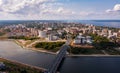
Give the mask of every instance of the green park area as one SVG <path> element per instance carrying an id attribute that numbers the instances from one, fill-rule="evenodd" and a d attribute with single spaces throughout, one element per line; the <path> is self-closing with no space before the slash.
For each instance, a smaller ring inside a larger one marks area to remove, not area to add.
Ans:
<path id="1" fill-rule="evenodd" d="M 93 41 L 92 46 L 95 46 L 92 48 L 83 48 L 75 47 L 71 46 L 71 53 L 74 54 L 82 54 L 86 55 L 97 54 L 101 54 L 114 55 L 120 55 L 120 50 L 116 48 L 119 48 L 120 46 L 120 44 L 119 44 L 115 42 L 111 41 L 105 37 L 99 36 L 94 34 L 90 34 L 91 37 L 92 35 Z"/>
<path id="2" fill-rule="evenodd" d="M 39 49 L 42 48 L 42 49 L 54 52 L 58 51 L 60 48 L 65 42 L 40 42 L 36 44 L 35 43 L 35 48 Z"/>

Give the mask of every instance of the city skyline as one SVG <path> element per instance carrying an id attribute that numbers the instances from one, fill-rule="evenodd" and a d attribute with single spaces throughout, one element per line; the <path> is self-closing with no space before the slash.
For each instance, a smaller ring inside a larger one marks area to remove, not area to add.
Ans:
<path id="1" fill-rule="evenodd" d="M 115 19 L 119 20 L 120 16 L 120 1 L 118 0 L 21 0 L 23 1 L 17 0 L 0 0 L 0 19 L 3 20 L 84 20 L 101 19 Z"/>

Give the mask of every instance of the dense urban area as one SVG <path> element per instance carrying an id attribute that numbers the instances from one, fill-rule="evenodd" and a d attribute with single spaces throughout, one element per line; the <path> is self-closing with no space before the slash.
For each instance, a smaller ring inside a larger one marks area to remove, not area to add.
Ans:
<path id="1" fill-rule="evenodd" d="M 107 27 L 99 26 L 95 26 L 92 24 L 86 24 L 67 22 L 62 22 L 58 21 L 54 22 L 48 22 L 42 21 L 44 22 L 36 21 L 26 22 L 19 24 L 17 24 L 1 25 L 0 32 L 0 38 L 3 39 L 10 39 L 14 40 L 17 44 L 21 45 L 21 47 L 43 52 L 54 53 L 58 51 L 59 51 L 60 47 L 64 44 L 67 39 L 70 39 L 71 41 L 70 45 L 71 47 L 70 51 L 69 49 L 68 52 L 69 54 L 74 55 L 74 54 L 81 55 L 79 54 L 85 55 L 96 54 L 113 55 L 119 55 L 120 53 L 120 29 L 118 28 Z"/>

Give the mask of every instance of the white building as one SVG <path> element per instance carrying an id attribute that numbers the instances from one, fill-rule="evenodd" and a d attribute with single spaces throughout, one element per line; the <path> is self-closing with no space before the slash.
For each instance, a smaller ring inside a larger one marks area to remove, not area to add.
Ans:
<path id="1" fill-rule="evenodd" d="M 49 27 L 48 29 L 47 27 L 47 30 L 51 30 L 53 29 Z"/>
<path id="2" fill-rule="evenodd" d="M 92 37 L 90 36 L 86 36 L 86 41 L 88 44 L 92 44 Z"/>
<path id="3" fill-rule="evenodd" d="M 85 37 L 83 37 L 80 35 L 76 37 L 74 41 L 74 44 L 84 44 L 85 42 Z"/>
<path id="4" fill-rule="evenodd" d="M 78 34 L 81 36 L 84 34 L 80 33 Z"/>
<path id="5" fill-rule="evenodd" d="M 115 32 L 114 31 L 113 36 L 117 37 L 118 35 L 119 34 Z"/>
<path id="6" fill-rule="evenodd" d="M 46 32 L 44 31 L 40 31 L 39 29 L 38 34 L 39 34 L 38 37 L 45 38 L 46 38 Z"/>
<path id="7" fill-rule="evenodd" d="M 109 36 L 112 35 L 112 31 L 110 30 L 108 30 L 108 34 Z"/>
<path id="8" fill-rule="evenodd" d="M 51 41 L 53 40 L 53 35 L 48 35 L 48 40 Z"/>
<path id="9" fill-rule="evenodd" d="M 88 36 L 84 37 L 80 35 L 75 38 L 73 43 L 76 44 L 87 44 L 85 43 L 89 44 L 92 44 L 92 40 L 91 36 Z"/>
<path id="10" fill-rule="evenodd" d="M 59 37 L 51 34 L 47 36 L 49 37 L 47 39 L 50 41 L 54 41 L 59 39 Z"/>

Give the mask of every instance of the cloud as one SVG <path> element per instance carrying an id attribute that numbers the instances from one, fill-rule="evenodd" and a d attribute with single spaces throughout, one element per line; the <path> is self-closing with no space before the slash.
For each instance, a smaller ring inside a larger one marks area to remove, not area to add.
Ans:
<path id="1" fill-rule="evenodd" d="M 11 16 L 15 18 L 26 19 L 42 19 L 46 18 L 47 19 L 49 18 L 54 19 L 58 18 L 59 19 L 79 19 L 79 17 L 87 17 L 87 16 L 95 14 L 93 13 L 95 12 L 87 11 L 89 12 L 85 11 L 74 11 L 74 9 L 70 8 L 66 8 L 64 7 L 64 3 L 61 3 L 57 0 L 0 0 L 0 12 L 1 12 L 0 16 L 6 17 L 6 15 Z"/>
<path id="2" fill-rule="evenodd" d="M 2 0 L 0 0 L 0 6 L 2 4 Z"/>
<path id="3" fill-rule="evenodd" d="M 120 11 L 120 4 L 117 4 L 115 5 L 113 10 L 116 11 Z"/>
<path id="4" fill-rule="evenodd" d="M 43 14 L 48 14 L 56 16 L 64 16 L 62 17 L 68 16 L 75 15 L 75 12 L 69 9 L 63 8 L 64 7 L 59 7 L 55 8 L 52 7 L 48 8 L 42 9 L 44 10 L 40 13 Z"/>
<path id="5" fill-rule="evenodd" d="M 67 15 L 71 15 L 75 14 L 75 12 L 71 10 L 67 9 L 62 8 L 64 7 L 59 7 L 56 12 L 56 13 L 61 14 Z"/>
<path id="6" fill-rule="evenodd" d="M 105 11 L 107 12 L 100 12 L 92 10 L 89 10 L 89 11 L 85 9 L 85 11 L 80 10 L 78 6 L 78 10 L 74 9 L 74 5 L 73 7 L 71 6 L 70 8 L 66 7 L 66 5 L 62 2 L 61 2 L 58 0 L 0 0 L 0 19 L 3 18 L 8 19 L 6 18 L 17 19 L 72 19 L 87 18 L 104 18 L 109 17 L 107 18 L 111 17 L 110 18 L 114 16 L 115 14 L 119 14 L 118 16 L 119 18 L 120 12 L 120 4 L 116 4 L 113 8 L 114 9 L 109 9 Z M 67 0 L 68 3 L 71 0 Z"/>
<path id="7" fill-rule="evenodd" d="M 55 18 L 56 16 L 57 18 L 57 16 L 62 18 L 63 17 L 67 17 L 72 15 L 76 13 L 75 12 L 69 9 L 63 8 L 62 6 L 63 4 L 56 1 L 58 0 L 21 0 L 23 1 L 19 0 L 0 0 L 0 12 L 4 13 L 5 15 L 5 12 L 8 16 L 8 14 L 13 15 L 17 17 L 22 17 L 23 20 L 23 17 L 30 18 L 31 16 L 37 19 L 38 18 L 47 17 L 51 16 Z"/>
<path id="8" fill-rule="evenodd" d="M 120 4 L 116 4 L 113 9 L 107 9 L 106 12 L 109 13 L 120 13 Z"/>
<path id="9" fill-rule="evenodd" d="M 40 12 L 43 7 L 44 9 L 44 5 L 45 3 L 47 7 L 47 3 L 51 3 L 55 1 L 53 0 L 21 0 L 23 1 L 19 0 L 0 0 L 0 6 L 1 4 L 0 10 L 7 13 L 11 13 L 22 14 L 26 14 L 32 12 L 32 13 L 36 12 Z"/>

